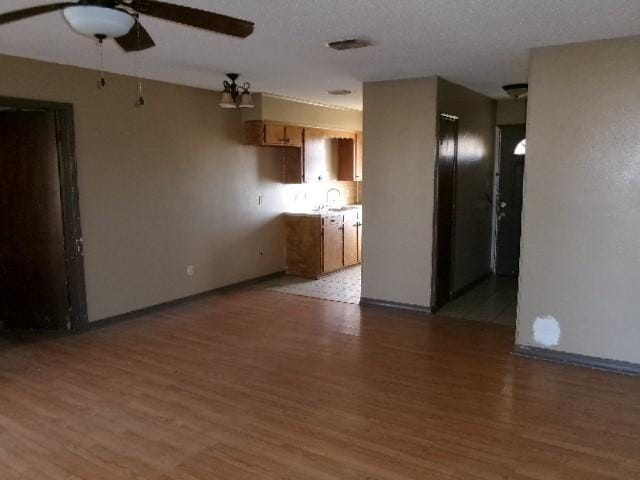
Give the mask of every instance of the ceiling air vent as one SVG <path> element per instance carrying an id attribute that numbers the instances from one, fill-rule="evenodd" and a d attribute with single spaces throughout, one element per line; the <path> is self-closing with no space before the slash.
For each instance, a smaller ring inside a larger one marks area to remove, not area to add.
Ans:
<path id="1" fill-rule="evenodd" d="M 331 95 L 341 96 L 353 94 L 353 91 L 348 89 L 338 89 L 334 90 L 331 90 L 327 92 Z"/>
<path id="2" fill-rule="evenodd" d="M 352 39 L 348 39 L 330 42 L 326 44 L 330 48 L 340 51 L 361 48 L 367 47 L 371 45 L 371 42 L 363 39 L 354 38 Z"/>

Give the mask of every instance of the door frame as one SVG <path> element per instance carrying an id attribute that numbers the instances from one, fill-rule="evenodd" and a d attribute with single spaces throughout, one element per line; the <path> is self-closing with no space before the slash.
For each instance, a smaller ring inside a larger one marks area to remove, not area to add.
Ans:
<path id="1" fill-rule="evenodd" d="M 435 162 L 434 181 L 433 235 L 432 258 L 431 301 L 431 311 L 434 312 L 445 305 L 438 304 L 439 296 L 439 289 L 442 288 L 438 283 L 438 266 L 439 242 L 442 237 L 438 227 L 440 199 L 439 194 L 440 142 L 441 136 L 441 131 L 440 127 L 441 121 L 446 120 L 454 122 L 455 128 L 455 159 L 453 163 L 453 199 L 451 225 L 451 250 L 449 295 L 452 299 L 454 287 L 455 244 L 456 211 L 457 179 L 458 143 L 459 123 L 459 117 L 455 115 L 439 112 L 437 116 L 436 129 L 436 138 L 437 146 Z"/>
<path id="2" fill-rule="evenodd" d="M 82 331 L 88 327 L 88 321 L 84 267 L 84 252 L 80 216 L 77 164 L 75 149 L 75 134 L 73 104 L 0 96 L 0 107 L 6 107 L 17 110 L 37 110 L 53 113 L 55 121 L 56 139 L 58 154 L 58 168 L 60 185 L 67 287 L 67 297 L 69 313 L 69 319 L 67 329 L 73 331 Z"/>

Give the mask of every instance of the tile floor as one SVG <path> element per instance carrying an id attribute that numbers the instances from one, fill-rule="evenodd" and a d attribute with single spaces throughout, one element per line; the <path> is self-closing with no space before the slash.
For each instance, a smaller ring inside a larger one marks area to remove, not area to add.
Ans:
<path id="1" fill-rule="evenodd" d="M 436 313 L 441 316 L 513 326 L 516 322 L 517 288 L 517 279 L 511 278 L 494 276 L 484 281 L 462 296 L 454 300 Z M 361 294 L 361 266 L 356 266 L 326 276 L 316 280 L 287 275 L 260 284 L 258 288 L 263 288 L 281 293 L 297 295 L 347 303 L 359 304 Z"/>
<path id="2" fill-rule="evenodd" d="M 361 287 L 361 266 L 357 265 L 323 277 L 316 280 L 297 277 L 289 275 L 272 280 L 261 284 L 261 288 L 266 288 L 270 290 L 282 293 L 298 295 L 340 302 L 356 304 L 360 303 Z"/>
<path id="3" fill-rule="evenodd" d="M 514 326 L 516 322 L 517 293 L 518 287 L 516 278 L 492 276 L 465 294 L 446 305 L 438 311 L 438 315 L 456 318 Z"/>

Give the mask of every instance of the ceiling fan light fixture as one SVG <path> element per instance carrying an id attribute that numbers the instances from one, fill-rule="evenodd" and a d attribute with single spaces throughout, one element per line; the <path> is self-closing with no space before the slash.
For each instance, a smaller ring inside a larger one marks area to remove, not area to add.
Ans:
<path id="1" fill-rule="evenodd" d="M 125 11 L 115 8 L 86 5 L 67 6 L 63 11 L 63 15 L 73 30 L 83 35 L 94 37 L 108 37 L 115 38 L 123 36 L 129 32 L 135 23 L 135 18 L 130 14 Z"/>

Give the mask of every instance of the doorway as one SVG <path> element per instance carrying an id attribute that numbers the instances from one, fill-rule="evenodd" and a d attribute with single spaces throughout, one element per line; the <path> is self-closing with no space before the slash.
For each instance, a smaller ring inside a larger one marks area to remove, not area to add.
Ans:
<path id="1" fill-rule="evenodd" d="M 456 290 L 454 281 L 456 214 L 456 187 L 460 173 L 457 167 L 457 138 L 458 132 L 457 119 L 442 114 L 439 124 L 439 143 L 436 172 L 436 192 L 434 254 L 434 295 L 433 308 L 439 315 L 454 318 L 515 326 L 517 305 L 517 281 L 520 250 L 520 237 L 523 188 L 524 161 L 526 150 L 525 125 L 512 125 L 499 127 L 495 168 L 495 197 L 493 201 L 494 213 L 493 258 L 492 271 L 466 286 Z M 489 200 L 491 195 L 487 192 L 486 196 Z"/>
<path id="2" fill-rule="evenodd" d="M 526 148 L 526 130 L 525 125 L 510 125 L 499 127 L 499 162 L 496 176 L 498 180 L 496 200 L 495 264 L 496 275 L 514 278 L 518 276 L 519 270 L 522 206 L 523 202 L 523 183 Z"/>
<path id="3" fill-rule="evenodd" d="M 2 174 L 0 186 L 0 321 L 4 328 L 12 330 L 81 330 L 87 325 L 87 316 L 76 162 L 74 152 L 72 105 L 0 97 L 0 170 Z"/>

